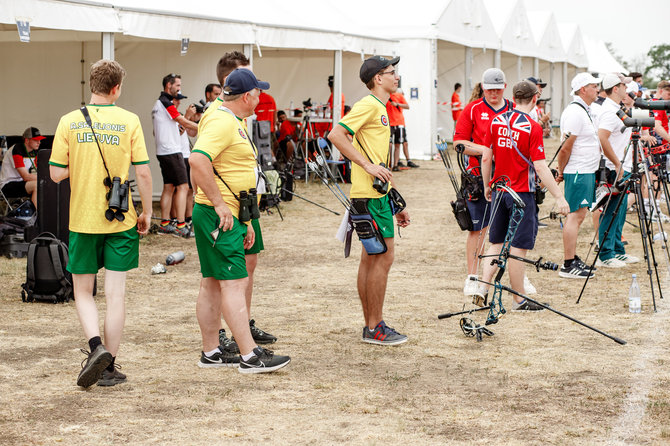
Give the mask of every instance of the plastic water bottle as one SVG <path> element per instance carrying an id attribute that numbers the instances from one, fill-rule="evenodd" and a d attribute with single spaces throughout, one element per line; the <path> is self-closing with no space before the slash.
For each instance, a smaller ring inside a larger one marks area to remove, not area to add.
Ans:
<path id="1" fill-rule="evenodd" d="M 629 292 L 628 305 L 630 313 L 641 313 L 641 302 L 640 289 L 638 283 L 636 279 L 636 274 L 632 274 L 632 281 Z"/>
<path id="2" fill-rule="evenodd" d="M 184 260 L 185 256 L 184 252 L 182 251 L 177 251 L 167 256 L 166 260 L 166 264 L 168 265 L 172 265 L 180 263 Z M 638 297 L 639 295 L 639 290 L 638 292 Z"/>

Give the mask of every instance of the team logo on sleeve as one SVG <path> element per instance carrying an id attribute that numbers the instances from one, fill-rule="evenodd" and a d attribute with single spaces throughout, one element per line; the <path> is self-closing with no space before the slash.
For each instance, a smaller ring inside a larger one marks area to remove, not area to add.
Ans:
<path id="1" fill-rule="evenodd" d="M 388 119 L 386 115 L 381 115 L 381 122 L 384 126 L 388 126 Z"/>
<path id="2" fill-rule="evenodd" d="M 242 131 L 244 130 L 238 128 L 238 131 L 241 137 L 246 140 L 247 138 L 246 134 Z"/>

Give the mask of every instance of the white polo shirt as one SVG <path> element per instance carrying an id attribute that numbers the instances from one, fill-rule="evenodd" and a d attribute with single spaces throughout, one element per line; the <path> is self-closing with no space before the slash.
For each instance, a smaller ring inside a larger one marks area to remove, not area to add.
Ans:
<path id="1" fill-rule="evenodd" d="M 156 145 L 156 154 L 160 156 L 178 153 L 182 153 L 182 139 L 178 128 L 178 124 L 171 116 L 164 105 L 159 98 L 156 102 L 152 110 L 152 117 L 154 134 Z"/>
<path id="2" fill-rule="evenodd" d="M 581 104 L 584 108 L 574 103 L 569 104 L 563 112 L 560 119 L 560 127 L 562 134 L 570 134 L 576 137 L 569 160 L 565 167 L 563 172 L 568 174 L 581 173 L 583 174 L 594 173 L 598 170 L 601 152 L 595 124 L 593 123 L 589 108 L 583 100 L 578 96 L 574 96 L 573 101 Z"/>
<path id="3" fill-rule="evenodd" d="M 620 110 L 620 105 L 615 102 L 611 99 L 607 98 L 602 105 L 600 114 L 598 118 L 598 128 L 612 132 L 608 139 L 618 159 L 622 160 L 623 157 L 630 140 L 632 129 L 625 126 L 622 121 L 616 114 Z M 632 158 L 633 150 L 631 146 L 626 154 L 626 159 L 624 160 L 623 167 L 625 171 L 630 172 L 632 169 Z M 607 158 L 606 163 L 607 168 L 614 170 L 616 166 Z"/>

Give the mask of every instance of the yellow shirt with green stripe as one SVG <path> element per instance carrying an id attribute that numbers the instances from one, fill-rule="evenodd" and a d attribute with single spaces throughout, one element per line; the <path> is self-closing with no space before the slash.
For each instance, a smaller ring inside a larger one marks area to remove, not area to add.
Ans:
<path id="1" fill-rule="evenodd" d="M 354 137 L 353 142 L 354 147 L 366 158 L 376 164 L 385 163 L 388 167 L 390 159 L 389 147 L 390 133 L 389 121 L 385 104 L 371 94 L 356 102 L 350 112 L 340 120 L 339 124 L 343 127 Z M 351 198 L 378 198 L 383 197 L 372 186 L 375 177 L 369 175 L 362 167 L 352 162 L 351 179 L 352 184 L 350 194 Z"/>
<path id="2" fill-rule="evenodd" d="M 107 234 L 121 232 L 133 228 L 136 224 L 137 216 L 130 195 L 129 200 L 130 205 L 124 221 L 108 221 L 105 217 L 105 211 L 109 208 L 106 196 L 108 189 L 102 182 L 108 177 L 91 128 L 87 125 L 83 113 L 78 109 L 63 116 L 60 120 L 55 135 L 49 164 L 56 166 L 69 168 L 71 194 L 70 198 L 69 229 L 74 232 L 97 234 Z M 137 115 L 114 105 L 92 105 L 87 106 L 99 144 L 111 177 L 119 177 L 122 183 L 128 179 L 130 165 L 148 164 L 149 160 L 140 121 Z"/>
<path id="3" fill-rule="evenodd" d="M 234 216 L 239 216 L 239 203 L 232 193 L 230 189 L 239 196 L 240 191 L 256 187 L 256 178 L 255 169 L 257 164 L 254 149 L 249 139 L 244 122 L 225 108 L 223 101 L 215 101 L 208 109 L 202 117 L 198 128 L 198 139 L 193 149 L 193 153 L 198 152 L 207 156 L 211 161 L 214 168 L 226 183 L 228 187 L 215 175 L 215 179 L 222 197 Z M 199 187 L 194 202 L 212 207 L 211 202 Z"/>

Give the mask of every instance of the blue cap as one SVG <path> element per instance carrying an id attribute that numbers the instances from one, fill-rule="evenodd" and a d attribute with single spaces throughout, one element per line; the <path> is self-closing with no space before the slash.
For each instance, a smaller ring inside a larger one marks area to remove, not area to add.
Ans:
<path id="1" fill-rule="evenodd" d="M 242 94 L 257 88 L 261 90 L 268 90 L 271 85 L 267 82 L 258 81 L 253 72 L 247 69 L 241 68 L 237 68 L 226 78 L 224 86 L 224 95 L 233 95 Z"/>

